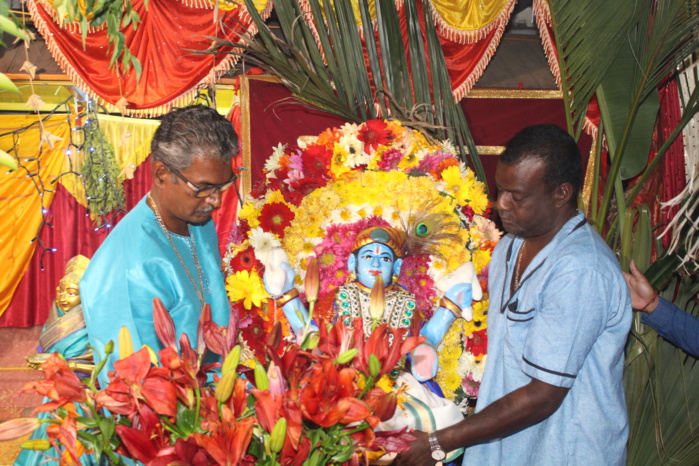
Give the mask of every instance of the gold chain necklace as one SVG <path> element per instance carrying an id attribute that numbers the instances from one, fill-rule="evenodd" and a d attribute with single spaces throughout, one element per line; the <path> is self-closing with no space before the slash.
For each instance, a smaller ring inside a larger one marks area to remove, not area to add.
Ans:
<path id="1" fill-rule="evenodd" d="M 518 255 L 515 269 L 514 282 L 514 289 L 517 289 L 519 287 L 521 275 L 520 274 L 521 264 L 524 251 L 527 243 L 525 239 L 519 251 Z"/>
<path id="2" fill-rule="evenodd" d="M 198 287 L 193 277 L 185 263 L 178 249 L 175 244 L 171 234 L 164 224 L 157 207 L 150 193 L 149 192 L 147 200 L 152 207 L 159 224 L 169 241 L 174 251 L 194 288 L 202 307 L 204 306 L 205 302 L 204 291 L 203 274 L 198 257 L 195 238 L 187 225 L 192 243 L 192 253 L 199 280 L 199 285 Z"/>

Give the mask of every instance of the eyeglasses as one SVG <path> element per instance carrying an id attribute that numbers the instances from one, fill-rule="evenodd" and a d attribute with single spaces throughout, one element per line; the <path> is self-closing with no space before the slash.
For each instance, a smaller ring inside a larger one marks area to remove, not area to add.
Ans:
<path id="1" fill-rule="evenodd" d="M 198 187 L 191 182 L 180 172 L 161 160 L 161 161 L 167 168 L 184 182 L 193 191 L 196 198 L 205 198 L 210 196 L 217 192 L 223 192 L 230 188 L 238 177 L 234 172 L 231 177 L 227 182 L 220 184 L 212 184 L 202 187 Z"/>

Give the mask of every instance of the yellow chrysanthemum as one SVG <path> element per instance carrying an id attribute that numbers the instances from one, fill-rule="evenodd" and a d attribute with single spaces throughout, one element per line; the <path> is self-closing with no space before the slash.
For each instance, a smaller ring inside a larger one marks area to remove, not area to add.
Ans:
<path id="1" fill-rule="evenodd" d="M 244 271 L 237 272 L 226 279 L 226 288 L 230 301 L 236 302 L 244 299 L 244 307 L 248 310 L 252 309 L 253 304 L 257 307 L 261 306 L 263 300 L 269 298 L 261 278 L 254 268 L 252 272 Z"/>

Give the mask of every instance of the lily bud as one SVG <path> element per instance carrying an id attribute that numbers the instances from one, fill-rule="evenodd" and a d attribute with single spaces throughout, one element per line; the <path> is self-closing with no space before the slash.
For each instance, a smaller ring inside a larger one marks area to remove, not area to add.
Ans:
<path id="1" fill-rule="evenodd" d="M 304 283 L 305 287 L 306 300 L 310 303 L 314 303 L 317 301 L 320 281 L 319 274 L 319 267 L 317 258 L 313 257 L 309 262 L 308 265 Z"/>
<path id="2" fill-rule="evenodd" d="M 281 451 L 284 444 L 287 427 L 287 422 L 284 417 L 280 417 L 275 425 L 271 434 L 270 441 L 270 451 L 277 453 Z"/>
<path id="3" fill-rule="evenodd" d="M 144 348 L 146 348 L 149 354 L 149 357 L 152 364 L 157 366 L 159 361 L 158 357 L 154 350 L 148 345 L 143 345 Z"/>
<path id="4" fill-rule="evenodd" d="M 235 381 L 237 377 L 237 373 L 235 371 L 231 371 L 224 374 L 217 384 L 215 392 L 215 396 L 216 400 L 220 403 L 225 403 L 230 397 L 233 391 L 235 385 Z"/>
<path id="5" fill-rule="evenodd" d="M 118 341 L 119 351 L 119 355 L 120 359 L 124 359 L 133 354 L 133 344 L 130 332 L 126 326 L 122 326 L 119 333 Z"/>
<path id="6" fill-rule="evenodd" d="M 16 418 L 18 419 L 13 419 L 0 424 L 0 441 L 13 440 L 31 433 L 39 427 L 42 422 L 36 418 Z"/>
<path id="7" fill-rule="evenodd" d="M 264 367 L 261 363 L 256 363 L 254 370 L 255 384 L 258 389 L 263 390 L 269 390 L 269 380 L 266 371 Z"/>
<path id="8" fill-rule="evenodd" d="M 375 354 L 371 353 L 369 356 L 368 364 L 369 362 L 370 375 L 373 377 L 379 376 L 377 375 L 381 373 L 381 364 L 378 358 Z"/>
<path id="9" fill-rule="evenodd" d="M 358 353 L 359 352 L 358 348 L 352 348 L 348 350 L 339 355 L 334 362 L 334 363 L 339 364 L 345 364 L 350 362 Z"/>
<path id="10" fill-rule="evenodd" d="M 111 354 L 114 350 L 114 344 L 113 340 L 109 340 L 105 346 L 104 348 L 105 356 L 105 357 Z"/>
<path id="11" fill-rule="evenodd" d="M 42 451 L 51 448 L 51 444 L 48 439 L 31 439 L 33 440 L 28 440 L 21 443 L 20 446 L 22 449 L 29 450 L 38 450 Z"/>
<path id="12" fill-rule="evenodd" d="M 240 345 L 236 345 L 230 352 L 224 361 L 222 368 L 222 374 L 225 374 L 231 371 L 235 371 L 239 363 L 242 349 L 241 349 Z"/>
<path id="13" fill-rule="evenodd" d="M 383 317 L 385 305 L 385 296 L 383 278 L 381 275 L 377 275 L 374 285 L 371 292 L 369 310 L 371 318 L 374 322 L 378 323 L 381 319 Z"/>
<path id="14" fill-rule="evenodd" d="M 302 350 L 314 350 L 318 345 L 320 341 L 320 335 L 316 332 L 312 332 L 307 334 L 302 344 Z"/>
<path id="15" fill-rule="evenodd" d="M 171 316 L 160 299 L 157 296 L 153 301 L 153 317 L 155 332 L 163 346 L 177 349 L 175 326 Z"/>

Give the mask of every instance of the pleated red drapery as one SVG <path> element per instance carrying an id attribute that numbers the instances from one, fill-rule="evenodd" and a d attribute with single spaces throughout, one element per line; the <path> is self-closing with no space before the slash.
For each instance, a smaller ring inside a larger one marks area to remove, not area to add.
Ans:
<path id="1" fill-rule="evenodd" d="M 74 83 L 93 96 L 114 106 L 123 96 L 128 102 L 127 113 L 143 116 L 155 116 L 165 113 L 173 107 L 190 99 L 198 89 L 214 81 L 235 63 L 235 56 L 228 54 L 199 54 L 211 47 L 212 41 L 208 36 L 237 40 L 236 31 L 250 30 L 251 21 L 243 6 L 221 14 L 219 23 L 213 23 L 214 12 L 212 8 L 193 7 L 176 0 L 149 0 L 146 9 L 143 0 L 132 0 L 132 7 L 142 18 L 136 30 L 131 26 L 123 29 L 126 45 L 139 60 L 143 70 L 141 80 L 137 82 L 134 68 L 124 75 L 109 65 L 111 55 L 105 28 L 88 33 L 84 48 L 81 34 L 76 25 L 61 26 L 54 19 L 52 8 L 39 0 L 27 0 L 28 8 L 39 31 L 44 38 L 53 57 Z"/>

